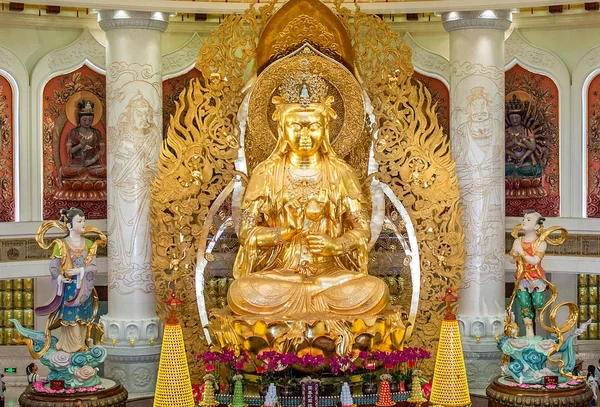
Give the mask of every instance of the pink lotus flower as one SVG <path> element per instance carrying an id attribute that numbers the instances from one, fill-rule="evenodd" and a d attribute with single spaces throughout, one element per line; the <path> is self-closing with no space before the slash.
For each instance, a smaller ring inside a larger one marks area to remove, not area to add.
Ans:
<path id="1" fill-rule="evenodd" d="M 530 385 L 525 383 L 519 384 L 519 387 L 522 388 L 526 389 L 530 388 Z"/>
<path id="2" fill-rule="evenodd" d="M 508 385 L 510 387 L 517 387 L 520 385 L 514 382 L 509 382 Z"/>
<path id="3" fill-rule="evenodd" d="M 550 384 L 545 386 L 547 389 L 556 389 L 557 387 L 557 386 L 553 384 Z"/>

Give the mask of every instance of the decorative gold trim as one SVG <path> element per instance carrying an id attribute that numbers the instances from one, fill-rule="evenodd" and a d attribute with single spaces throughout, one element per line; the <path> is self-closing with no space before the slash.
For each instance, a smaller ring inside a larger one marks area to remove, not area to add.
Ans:
<path id="1" fill-rule="evenodd" d="M 294 51 L 306 43 L 310 44 L 321 52 L 341 62 L 350 70 L 354 72 L 354 53 L 350 39 L 342 21 L 336 17 L 330 8 L 320 1 L 302 0 L 291 0 L 284 4 L 280 10 L 266 23 L 258 41 L 256 58 L 259 74 L 273 61 Z"/>

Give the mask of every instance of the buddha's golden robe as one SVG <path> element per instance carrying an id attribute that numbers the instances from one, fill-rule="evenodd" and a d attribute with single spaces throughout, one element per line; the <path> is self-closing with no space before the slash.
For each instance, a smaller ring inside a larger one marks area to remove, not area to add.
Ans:
<path id="1" fill-rule="evenodd" d="M 240 315 L 262 315 L 296 318 L 334 317 L 373 315 L 383 310 L 388 304 L 388 288 L 382 280 L 367 274 L 368 257 L 367 244 L 370 238 L 368 202 L 360 187 L 357 176 L 347 164 L 336 157 L 320 153 L 321 157 L 312 177 L 298 177 L 290 166 L 285 155 L 272 156 L 256 168 L 249 182 L 243 201 L 240 234 L 240 247 L 234 267 L 234 280 L 228 292 L 228 302 L 233 312 Z M 343 252 L 335 257 L 311 253 L 306 237 L 311 234 L 324 234 L 342 242 Z M 306 216 L 300 232 L 285 242 L 281 237 L 281 228 L 288 223 L 285 206 L 296 199 Z"/>

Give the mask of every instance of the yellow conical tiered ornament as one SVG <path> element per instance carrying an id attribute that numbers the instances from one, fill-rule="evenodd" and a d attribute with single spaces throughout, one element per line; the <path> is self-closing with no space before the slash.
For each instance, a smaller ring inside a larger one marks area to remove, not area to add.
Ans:
<path id="1" fill-rule="evenodd" d="M 220 403 L 215 400 L 214 393 L 214 384 L 215 378 L 212 374 L 208 374 L 204 376 L 204 391 L 202 395 L 202 399 L 198 406 L 203 407 L 217 407 Z"/>
<path id="2" fill-rule="evenodd" d="M 414 370 L 412 377 L 412 385 L 411 394 L 410 398 L 405 401 L 411 404 L 415 404 L 416 407 L 419 407 L 428 400 L 423 396 L 422 390 L 421 381 L 418 375 L 422 373 L 418 370 Z"/>
<path id="3" fill-rule="evenodd" d="M 436 359 L 430 402 L 430 406 L 435 407 L 439 406 L 448 407 L 462 407 L 471 405 L 471 401 L 468 386 L 458 323 L 454 314 L 451 308 L 451 303 L 456 302 L 458 298 L 452 294 L 452 289 L 448 288 L 446 295 L 441 300 L 446 302 L 446 313 L 442 323 L 440 336 Z"/>
<path id="4" fill-rule="evenodd" d="M 176 315 L 176 307 L 184 302 L 178 299 L 172 291 L 171 297 L 166 303 L 171 309 L 165 325 L 154 401 L 154 407 L 195 407 L 182 332 L 182 330 Z"/>

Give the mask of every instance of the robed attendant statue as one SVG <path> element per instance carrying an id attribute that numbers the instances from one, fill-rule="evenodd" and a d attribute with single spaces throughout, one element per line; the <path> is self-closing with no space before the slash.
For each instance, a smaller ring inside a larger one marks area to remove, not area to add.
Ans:
<path id="1" fill-rule="evenodd" d="M 272 117 L 278 124 L 278 142 L 270 156 L 256 167 L 249 180 L 242 203 L 242 217 L 239 234 L 240 246 L 233 270 L 235 279 L 228 292 L 228 303 L 235 314 L 286 317 L 297 319 L 332 318 L 375 315 L 385 309 L 389 301 L 388 289 L 383 281 L 367 274 L 368 255 L 367 244 L 370 238 L 370 196 L 362 189 L 354 170 L 335 154 L 329 140 L 329 123 L 337 117 L 332 107 L 333 97 L 327 95 L 328 84 L 318 75 L 299 72 L 288 76 L 279 89 L 279 95 L 273 98 L 275 109 Z"/>
<path id="2" fill-rule="evenodd" d="M 18 321 L 11 319 L 23 339 L 16 341 L 26 344 L 31 356 L 49 368 L 48 380 L 62 380 L 67 388 L 89 387 L 99 385 L 101 381 L 96 368 L 106 358 L 106 349 L 97 345 L 103 332 L 102 328 L 95 322 L 98 306 L 98 299 L 94 286 L 97 269 L 96 254 L 98 246 L 105 246 L 107 242 L 106 236 L 94 226 L 86 226 L 84 212 L 76 207 L 61 211 L 61 218 L 57 221 L 45 221 L 36 232 L 36 241 L 44 249 L 51 251 L 49 271 L 52 281 L 49 303 L 34 309 L 37 315 L 49 316 L 43 332 L 22 327 Z M 66 234 L 47 243 L 43 239 L 51 228 L 58 228 Z M 52 331 L 60 328 L 60 338 L 53 336 Z M 92 235 L 99 236 L 93 241 L 87 238 Z"/>
<path id="3" fill-rule="evenodd" d="M 61 210 L 61 222 L 67 226 L 68 234 L 65 238 L 56 240 L 52 250 L 50 265 L 50 273 L 52 280 L 52 297 L 50 302 L 46 305 L 36 308 L 35 312 L 39 315 L 52 315 L 51 319 L 53 323 L 61 326 L 61 335 L 54 349 L 71 353 L 86 350 L 87 327 L 93 322 L 96 315 L 93 305 L 93 295 L 95 276 L 97 271 L 96 256 L 96 244 L 82 236 L 85 231 L 85 217 L 83 211 L 77 208 L 71 208 L 67 210 Z"/>

